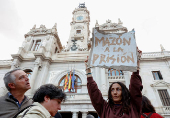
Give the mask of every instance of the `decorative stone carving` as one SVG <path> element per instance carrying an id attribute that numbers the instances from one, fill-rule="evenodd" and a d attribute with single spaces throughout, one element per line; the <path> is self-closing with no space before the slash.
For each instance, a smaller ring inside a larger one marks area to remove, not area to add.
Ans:
<path id="1" fill-rule="evenodd" d="M 22 44 L 23 49 L 24 48 L 27 42 L 27 40 L 24 40 Z"/>
<path id="2" fill-rule="evenodd" d="M 80 25 L 76 26 L 75 25 L 75 29 L 83 29 L 84 27 Z"/>
<path id="3" fill-rule="evenodd" d="M 166 87 L 170 89 L 170 83 L 168 83 L 164 81 L 157 81 L 156 83 L 149 85 L 154 88 L 152 89 L 155 91 L 158 89 L 156 88 Z"/>
<path id="4" fill-rule="evenodd" d="M 35 24 L 31 30 L 30 28 L 30 32 L 28 32 L 25 36 L 25 37 L 29 35 L 34 34 L 34 35 L 37 34 L 41 34 L 52 33 L 52 30 L 50 29 L 48 29 L 44 26 L 46 25 L 40 25 L 40 28 L 36 28 L 36 26 Z"/>
<path id="5" fill-rule="evenodd" d="M 27 40 L 28 43 L 31 39 L 31 36 L 30 36 L 26 38 Z"/>
<path id="6" fill-rule="evenodd" d="M 99 27 L 99 30 L 104 31 L 106 33 L 126 33 L 128 31 L 127 28 L 122 26 L 123 23 L 119 20 L 121 19 L 118 19 L 118 23 L 112 23 L 111 20 L 107 19 L 109 20 L 105 21 L 107 22 L 101 25 L 100 26 L 96 20 L 96 24 L 95 27 Z"/>
<path id="7" fill-rule="evenodd" d="M 86 48 L 81 47 L 83 46 L 77 45 L 78 49 L 78 51 L 88 51 L 88 49 Z"/>
<path id="8" fill-rule="evenodd" d="M 163 44 L 160 44 L 161 50 L 161 52 L 164 52 L 165 50 L 163 46 L 161 45 Z"/>
<path id="9" fill-rule="evenodd" d="M 123 21 L 122 23 L 119 17 L 118 20 L 118 24 L 122 25 L 123 23 Z"/>
<path id="10" fill-rule="evenodd" d="M 98 20 L 96 20 L 96 22 L 95 27 L 99 27 Z"/>
<path id="11" fill-rule="evenodd" d="M 68 52 L 70 50 L 71 46 L 69 45 L 70 46 L 67 45 L 63 50 L 64 52 Z"/>
<path id="12" fill-rule="evenodd" d="M 48 80 L 49 84 L 55 76 L 57 74 L 53 71 L 50 72 L 49 81 Z"/>
<path id="13" fill-rule="evenodd" d="M 11 65 L 12 66 L 16 68 L 18 68 L 20 65 L 20 63 L 18 59 L 14 59 L 14 60 Z"/>
<path id="14" fill-rule="evenodd" d="M 45 29 L 46 29 L 45 25 L 42 25 L 41 23 L 40 28 Z"/>
<path id="15" fill-rule="evenodd" d="M 164 81 L 157 81 L 156 83 L 149 85 L 152 87 L 165 87 L 165 86 L 169 88 L 170 88 L 170 83 L 168 83 Z"/>
<path id="16" fill-rule="evenodd" d="M 42 40 L 42 47 L 45 47 L 46 45 L 46 38 Z"/>
<path id="17" fill-rule="evenodd" d="M 32 29 L 36 29 L 36 24 L 35 24 Z"/>
<path id="18" fill-rule="evenodd" d="M 52 29 L 56 29 L 57 27 L 57 23 L 55 23 L 53 27 L 52 28 Z"/>
<path id="19" fill-rule="evenodd" d="M 34 65 L 39 67 L 40 66 L 41 67 L 42 66 L 42 62 L 41 58 L 37 58 L 35 61 Z"/>
<path id="20" fill-rule="evenodd" d="M 50 38 L 49 34 L 47 37 L 46 35 L 46 37 L 47 42 Z"/>

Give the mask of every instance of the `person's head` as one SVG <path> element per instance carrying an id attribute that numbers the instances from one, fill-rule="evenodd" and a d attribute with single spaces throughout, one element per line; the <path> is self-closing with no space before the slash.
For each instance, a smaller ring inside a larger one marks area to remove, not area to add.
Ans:
<path id="1" fill-rule="evenodd" d="M 152 105 L 150 101 L 147 97 L 143 95 L 142 98 L 142 113 L 147 113 L 151 112 L 155 113 L 156 112 L 154 107 Z"/>
<path id="2" fill-rule="evenodd" d="M 6 87 L 8 90 L 9 91 L 11 92 L 11 90 L 17 90 L 17 91 L 19 90 L 24 92 L 25 90 L 25 92 L 32 87 L 30 87 L 29 79 L 26 73 L 22 70 L 18 68 L 15 69 L 10 71 L 6 73 L 3 79 L 4 79 L 4 83 Z"/>
<path id="3" fill-rule="evenodd" d="M 33 101 L 35 102 L 39 102 L 41 104 L 48 110 L 51 115 L 51 116 L 55 116 L 55 115 L 58 111 L 59 110 L 61 109 L 61 102 L 64 101 L 65 101 L 66 95 L 61 89 L 56 86 L 52 84 L 47 84 L 40 86 L 39 90 L 38 88 L 33 97 Z"/>
<path id="4" fill-rule="evenodd" d="M 119 82 L 113 82 L 110 86 L 108 92 L 108 101 L 111 106 L 115 104 L 122 104 L 123 106 L 123 108 L 124 112 L 128 112 L 130 109 L 130 93 L 128 89 L 123 83 Z"/>
<path id="5" fill-rule="evenodd" d="M 90 114 L 89 114 L 85 117 L 88 118 L 94 118 L 94 116 Z"/>

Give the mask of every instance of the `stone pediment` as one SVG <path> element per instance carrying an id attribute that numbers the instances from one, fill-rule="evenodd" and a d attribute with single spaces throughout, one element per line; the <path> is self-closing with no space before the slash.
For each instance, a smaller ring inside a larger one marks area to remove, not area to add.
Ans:
<path id="1" fill-rule="evenodd" d="M 96 23 L 95 27 L 99 27 L 100 32 L 101 31 L 104 31 L 106 33 L 126 33 L 128 31 L 127 28 L 122 26 L 122 24 L 123 24 L 120 20 L 119 18 L 118 23 L 112 23 L 111 20 L 107 20 L 106 23 L 105 23 L 101 25 L 98 24 L 98 21 L 96 21 Z"/>
<path id="2" fill-rule="evenodd" d="M 157 81 L 156 83 L 149 85 L 152 87 L 166 87 L 170 88 L 170 83 L 168 83 L 164 81 Z"/>
<path id="3" fill-rule="evenodd" d="M 53 34 L 57 33 L 56 30 L 57 32 L 56 28 L 56 24 L 55 24 L 52 29 L 48 29 L 44 26 L 46 25 L 40 25 L 39 29 L 38 27 L 37 29 L 35 24 L 31 30 L 30 28 L 30 30 L 26 35 L 25 33 L 25 37 L 31 35 L 35 35 L 46 34 L 53 33 Z"/>

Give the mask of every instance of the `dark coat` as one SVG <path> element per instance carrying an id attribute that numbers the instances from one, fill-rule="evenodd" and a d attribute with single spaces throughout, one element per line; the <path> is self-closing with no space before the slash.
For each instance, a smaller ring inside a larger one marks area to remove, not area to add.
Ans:
<path id="1" fill-rule="evenodd" d="M 22 104 L 20 108 L 19 107 L 15 101 L 9 97 L 8 93 L 4 96 L 0 97 L 0 117 L 5 118 L 10 118 L 14 117 L 16 113 L 17 113 L 24 108 L 32 104 L 32 99 L 31 99 L 26 96 L 26 98 Z"/>

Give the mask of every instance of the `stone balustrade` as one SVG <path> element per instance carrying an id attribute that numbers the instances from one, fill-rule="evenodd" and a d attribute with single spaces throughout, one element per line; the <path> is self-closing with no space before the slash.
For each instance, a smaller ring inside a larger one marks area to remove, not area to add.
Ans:
<path id="1" fill-rule="evenodd" d="M 85 100 L 83 99 L 89 100 L 90 98 L 88 94 L 89 93 L 66 93 L 67 99 L 68 100 Z"/>
<path id="2" fill-rule="evenodd" d="M 9 64 L 13 63 L 12 62 L 11 60 L 0 60 L 0 65 Z"/>
<path id="3" fill-rule="evenodd" d="M 155 107 L 156 112 L 162 115 L 170 114 L 170 106 L 164 106 L 160 107 Z"/>
<path id="4" fill-rule="evenodd" d="M 150 57 L 148 58 L 153 57 L 159 57 L 170 56 L 170 51 L 165 51 L 161 52 L 150 52 L 144 53 L 146 52 L 142 53 L 142 58 L 145 58 Z"/>

